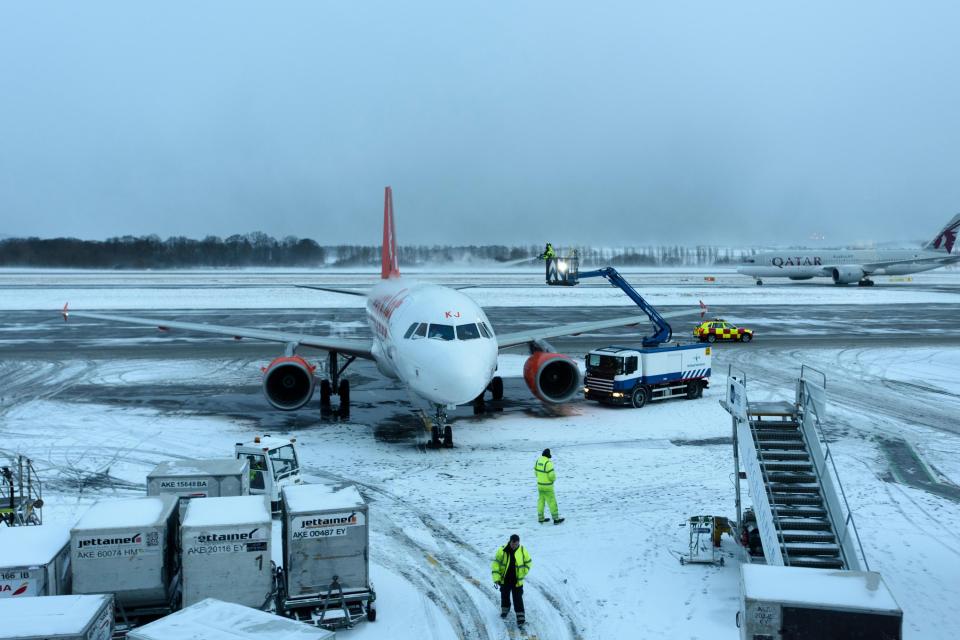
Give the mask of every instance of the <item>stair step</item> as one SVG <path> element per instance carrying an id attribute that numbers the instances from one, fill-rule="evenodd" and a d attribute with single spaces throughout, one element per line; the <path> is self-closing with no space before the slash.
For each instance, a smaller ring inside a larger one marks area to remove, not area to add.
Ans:
<path id="1" fill-rule="evenodd" d="M 780 517 L 778 520 L 780 526 L 785 530 L 830 531 L 832 530 L 829 521 L 820 519 L 808 518 Z"/>
<path id="2" fill-rule="evenodd" d="M 761 448 L 760 451 L 762 456 L 765 461 L 781 461 L 790 460 L 800 462 L 805 462 L 809 463 L 810 459 L 808 453 L 804 450 L 770 450 Z"/>
<path id="3" fill-rule="evenodd" d="M 797 430 L 767 429 L 758 429 L 753 431 L 754 438 L 757 440 L 764 441 L 781 438 L 785 440 L 802 440 L 802 434 Z"/>
<path id="4" fill-rule="evenodd" d="M 832 569 L 842 569 L 844 565 L 843 561 L 838 558 L 816 557 L 802 557 L 800 558 L 791 558 L 789 566 Z"/>
<path id="5" fill-rule="evenodd" d="M 821 493 L 819 485 L 814 483 L 789 483 L 767 482 L 768 494 L 773 495 L 778 497 L 796 494 L 802 494 L 807 495 L 814 494 L 818 495 Z"/>
<path id="6" fill-rule="evenodd" d="M 817 482 L 816 476 L 813 473 L 777 471 L 766 473 L 767 481 L 773 483 L 792 483 L 813 484 Z"/>
<path id="7" fill-rule="evenodd" d="M 832 557 L 839 556 L 840 551 L 839 546 L 835 543 L 824 543 L 804 542 L 802 543 L 785 543 L 783 546 L 786 553 L 792 557 L 797 556 L 823 556 Z"/>
<path id="8" fill-rule="evenodd" d="M 767 460 L 764 455 L 764 459 L 761 463 L 761 467 L 767 472 L 784 471 L 791 471 L 813 473 L 813 469 L 812 464 L 808 461 L 796 461 L 792 460 L 788 461 L 781 460 L 775 461 Z"/>
<path id="9" fill-rule="evenodd" d="M 794 420 L 750 420 L 750 426 L 755 429 L 795 429 L 799 427 L 798 421 Z"/>
<path id="10" fill-rule="evenodd" d="M 789 504 L 781 504 L 773 505 L 773 509 L 776 513 L 778 517 L 810 517 L 825 518 L 827 514 L 825 509 L 812 502 L 808 504 L 799 503 Z"/>
<path id="11" fill-rule="evenodd" d="M 757 447 L 762 451 L 776 450 L 795 451 L 805 450 L 806 446 L 802 439 L 797 439 L 795 440 L 777 440 L 763 441 L 761 446 Z"/>
<path id="12" fill-rule="evenodd" d="M 825 543 L 836 544 L 836 539 L 833 533 L 829 531 L 813 531 L 805 530 L 785 529 L 780 532 L 784 543 Z"/>

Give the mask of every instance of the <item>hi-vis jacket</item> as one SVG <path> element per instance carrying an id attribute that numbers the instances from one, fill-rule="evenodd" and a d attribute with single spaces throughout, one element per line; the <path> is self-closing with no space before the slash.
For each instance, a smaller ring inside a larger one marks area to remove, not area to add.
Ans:
<path id="1" fill-rule="evenodd" d="M 529 571 L 532 565 L 532 561 L 530 555 L 522 545 L 518 546 L 513 557 L 510 552 L 509 545 L 498 548 L 491 566 L 493 581 L 497 584 L 502 584 L 505 576 L 512 560 L 514 556 L 517 562 L 516 569 L 516 586 L 523 586 L 523 580 Z"/>
<path id="2" fill-rule="evenodd" d="M 551 459 L 545 456 L 541 455 L 537 460 L 534 467 L 535 473 L 537 479 L 538 487 L 543 488 L 552 487 L 556 479 L 556 475 L 553 464 Z"/>

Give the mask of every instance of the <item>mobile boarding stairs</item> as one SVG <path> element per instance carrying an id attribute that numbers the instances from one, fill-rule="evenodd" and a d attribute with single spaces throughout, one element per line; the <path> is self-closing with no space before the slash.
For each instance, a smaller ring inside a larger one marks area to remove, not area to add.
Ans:
<path id="1" fill-rule="evenodd" d="M 766 563 L 772 565 L 823 568 L 835 570 L 868 571 L 868 566 L 828 443 L 824 440 L 821 423 L 825 415 L 825 374 L 804 365 L 797 383 L 794 402 L 750 402 L 747 397 L 746 374 L 729 367 L 726 398 L 720 402 L 732 416 L 735 465 L 737 523 L 742 533 L 745 524 L 741 500 L 741 467 L 744 469 Z"/>

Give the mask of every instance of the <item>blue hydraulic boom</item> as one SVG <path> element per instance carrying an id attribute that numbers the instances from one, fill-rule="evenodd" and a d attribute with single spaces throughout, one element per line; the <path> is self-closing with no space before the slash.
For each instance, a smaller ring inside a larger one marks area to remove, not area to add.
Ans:
<path id="1" fill-rule="evenodd" d="M 642 346 L 647 347 L 655 347 L 670 341 L 672 336 L 672 329 L 668 322 L 630 285 L 616 269 L 610 266 L 595 270 L 583 272 L 579 272 L 577 257 L 552 257 L 547 259 L 546 279 L 547 285 L 559 285 L 572 286 L 577 284 L 581 278 L 604 277 L 614 286 L 619 288 L 642 310 L 647 314 L 656 329 L 653 334 L 642 339 Z"/>

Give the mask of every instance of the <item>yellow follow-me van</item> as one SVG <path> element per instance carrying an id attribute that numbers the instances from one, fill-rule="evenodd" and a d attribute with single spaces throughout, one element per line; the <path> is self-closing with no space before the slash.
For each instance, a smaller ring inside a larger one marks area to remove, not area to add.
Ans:
<path id="1" fill-rule="evenodd" d="M 708 342 L 712 343 L 721 340 L 728 340 L 746 342 L 752 341 L 753 336 L 753 330 L 745 328 L 739 328 L 719 318 L 717 318 L 703 322 L 693 329 L 693 335 L 702 342 Z"/>

